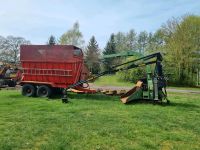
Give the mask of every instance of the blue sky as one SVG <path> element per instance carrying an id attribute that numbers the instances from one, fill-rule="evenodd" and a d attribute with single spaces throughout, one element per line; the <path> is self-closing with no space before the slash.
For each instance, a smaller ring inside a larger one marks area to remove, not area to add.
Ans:
<path id="1" fill-rule="evenodd" d="M 52 34 L 58 38 L 73 25 L 74 22 L 78 21 L 80 25 L 80 29 L 84 36 L 86 44 L 92 35 L 94 34 L 101 48 L 103 48 L 111 33 L 115 33 L 119 31 L 126 32 L 133 28 L 137 32 L 145 30 L 149 32 L 153 32 L 157 29 L 171 17 L 179 17 L 185 14 L 190 13 L 200 15 L 200 0 L 97 0 L 28 0 L 0 0 L 0 35 L 5 36 L 12 35 L 17 36 L 21 36 L 29 40 L 34 44 L 45 44 L 48 38 Z"/>

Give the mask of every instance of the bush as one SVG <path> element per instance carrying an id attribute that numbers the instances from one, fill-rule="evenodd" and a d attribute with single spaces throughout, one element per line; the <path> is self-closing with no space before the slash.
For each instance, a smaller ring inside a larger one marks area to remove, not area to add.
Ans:
<path id="1" fill-rule="evenodd" d="M 131 82 L 135 83 L 140 79 L 145 77 L 145 67 L 137 67 L 139 68 L 135 68 L 128 70 L 117 72 L 117 74 L 116 74 L 118 79 L 121 81 Z M 131 56 L 133 57 L 130 57 L 124 61 L 121 61 L 125 63 L 126 62 L 131 61 L 137 59 L 137 57 L 135 56 Z"/>
<path id="2" fill-rule="evenodd" d="M 117 79 L 118 77 L 120 81 L 126 81 L 135 83 L 140 79 L 145 77 L 145 68 L 143 67 L 139 68 L 136 68 L 131 70 L 121 71 L 117 73 Z"/>

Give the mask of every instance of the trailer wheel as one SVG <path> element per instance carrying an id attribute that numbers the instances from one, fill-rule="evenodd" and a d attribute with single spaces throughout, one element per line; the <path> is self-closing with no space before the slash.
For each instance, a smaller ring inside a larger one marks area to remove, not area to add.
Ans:
<path id="1" fill-rule="evenodd" d="M 22 86 L 22 95 L 29 97 L 34 96 L 36 91 L 34 86 L 30 84 L 26 84 Z"/>
<path id="2" fill-rule="evenodd" d="M 37 96 L 40 97 L 50 97 L 50 96 L 52 92 L 51 88 L 45 85 L 41 85 L 43 86 L 39 86 L 37 90 Z"/>

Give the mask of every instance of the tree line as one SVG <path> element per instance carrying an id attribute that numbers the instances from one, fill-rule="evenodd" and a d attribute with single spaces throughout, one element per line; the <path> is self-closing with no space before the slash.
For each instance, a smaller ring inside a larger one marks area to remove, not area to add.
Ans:
<path id="1" fill-rule="evenodd" d="M 164 71 L 169 77 L 170 84 L 183 85 L 195 85 L 197 80 L 197 74 L 200 74 L 200 16 L 190 15 L 186 15 L 179 18 L 174 18 L 170 19 L 165 23 L 154 33 L 150 33 L 143 31 L 138 34 L 132 29 L 126 33 L 120 32 L 111 34 L 110 38 L 105 47 L 102 53 L 102 55 L 114 54 L 119 52 L 131 50 L 138 52 L 142 54 L 149 54 L 155 52 L 161 52 L 164 57 Z M 133 81 L 137 78 L 134 77 L 141 77 L 142 72 L 145 71 L 140 69 L 136 70 L 132 70 L 124 72 L 119 73 L 120 77 L 124 80 Z M 111 66 L 120 60 L 112 59 L 106 62 L 104 67 L 107 69 Z"/>
<path id="2" fill-rule="evenodd" d="M 153 33 L 145 31 L 140 32 L 136 33 L 134 29 L 130 29 L 127 33 L 123 32 L 112 33 L 109 38 L 105 46 L 105 48 L 100 50 L 98 43 L 94 35 L 91 38 L 85 47 L 85 41 L 82 33 L 79 28 L 79 23 L 75 22 L 73 26 L 64 33 L 62 34 L 60 38 L 56 39 L 53 35 L 48 39 L 47 44 L 71 44 L 79 47 L 83 49 L 85 54 L 85 61 L 91 73 L 96 74 L 103 70 L 107 70 L 112 66 L 121 61 L 126 61 L 119 59 L 111 59 L 105 60 L 102 66 L 101 59 L 101 55 L 106 55 L 119 53 L 125 51 L 134 51 L 140 53 L 144 55 L 149 54 L 155 52 L 161 52 L 164 56 L 164 63 L 165 73 L 170 75 L 170 83 L 175 84 L 194 85 L 196 80 L 196 74 L 199 73 L 200 59 L 200 16 L 192 15 L 186 15 L 179 18 L 171 18 L 158 29 Z M 12 61 L 17 62 L 19 59 L 19 45 L 24 44 L 32 44 L 27 40 L 21 37 L 17 37 L 9 36 L 5 38 L 0 35 L 0 61 Z M 119 77 L 123 80 L 129 81 L 133 81 L 137 78 L 142 74 L 143 70 L 139 68 L 139 69 L 119 73 Z"/>
<path id="3" fill-rule="evenodd" d="M 165 23 L 154 33 L 143 31 L 138 34 L 132 29 L 126 33 L 120 32 L 111 34 L 110 38 L 107 43 L 102 53 L 102 55 L 114 54 L 117 53 L 130 50 L 138 52 L 142 54 L 149 54 L 155 52 L 161 52 L 164 57 L 164 71 L 169 77 L 170 84 L 183 85 L 195 85 L 197 80 L 197 74 L 200 74 L 200 16 L 192 15 L 186 15 L 179 18 L 171 18 Z M 144 70 L 140 69 L 132 70 L 128 71 L 119 73 L 119 77 L 123 80 L 131 81 L 135 81 L 140 75 L 140 78 Z M 104 68 L 109 69 L 109 67 L 120 61 L 112 58 L 106 62 Z M 91 59 L 86 61 L 92 61 Z"/>

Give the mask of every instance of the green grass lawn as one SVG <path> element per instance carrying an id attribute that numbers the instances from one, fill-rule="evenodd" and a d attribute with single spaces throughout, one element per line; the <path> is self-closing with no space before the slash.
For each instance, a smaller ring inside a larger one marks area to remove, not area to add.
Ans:
<path id="1" fill-rule="evenodd" d="M 96 149 L 108 150 L 117 149 L 121 150 L 136 149 L 178 149 L 182 150 L 187 149 L 200 149 L 200 95 L 190 94 L 185 94 L 169 93 L 171 104 L 167 106 L 156 105 L 144 103 L 138 103 L 125 105 L 120 102 L 118 97 L 112 97 L 101 95 L 83 95 L 69 94 L 70 102 L 66 104 L 62 104 L 60 98 L 55 98 L 50 100 L 38 98 L 29 98 L 21 96 L 19 91 L 7 90 L 0 90 L 0 149 L 4 150 L 13 149 L 46 149 L 50 150 L 65 149 L 69 150 L 72 149 L 89 150 Z"/>
<path id="2" fill-rule="evenodd" d="M 174 89 L 183 90 L 187 90 L 200 91 L 200 87 L 176 87 L 170 86 L 167 88 Z"/>
<path id="3" fill-rule="evenodd" d="M 103 76 L 96 80 L 93 84 L 99 86 L 117 86 L 132 87 L 136 84 L 134 83 L 127 82 L 121 81 L 120 82 L 116 75 L 109 75 L 107 76 Z M 172 89 L 187 90 L 191 90 L 200 91 L 200 87 L 196 88 L 198 87 L 194 88 L 196 87 L 181 87 L 169 86 L 168 88 Z"/>
<path id="4" fill-rule="evenodd" d="M 98 79 L 94 82 L 94 85 L 105 86 L 125 86 L 132 87 L 135 83 L 126 82 L 120 81 L 119 80 L 116 75 L 106 75 L 108 76 L 103 76 Z"/>

